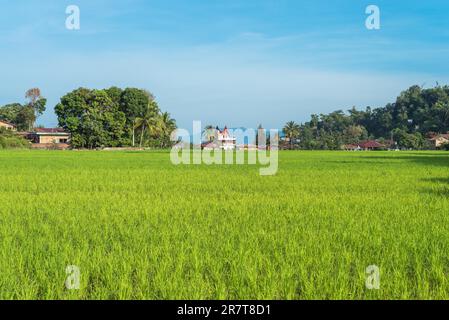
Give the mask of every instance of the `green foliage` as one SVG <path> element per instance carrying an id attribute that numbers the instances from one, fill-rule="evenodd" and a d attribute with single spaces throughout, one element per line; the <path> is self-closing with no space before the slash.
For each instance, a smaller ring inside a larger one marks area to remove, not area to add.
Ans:
<path id="1" fill-rule="evenodd" d="M 115 147 L 124 145 L 124 132 L 126 120 L 125 114 L 119 110 L 119 105 L 111 99 L 105 90 L 91 90 L 80 88 L 68 94 L 61 98 L 61 102 L 55 107 L 55 111 L 58 117 L 59 124 L 72 134 L 72 146 L 76 148 L 87 148 L 91 149 L 109 146 Z"/>
<path id="2" fill-rule="evenodd" d="M 160 147 L 164 148 L 171 147 L 172 143 L 173 143 L 170 138 L 171 133 L 177 128 L 176 122 L 171 116 L 168 112 L 163 112 L 160 117 L 161 128 L 162 134 L 155 140 L 159 143 Z"/>
<path id="3" fill-rule="evenodd" d="M 364 127 L 360 125 L 356 125 L 352 124 L 345 128 L 343 132 L 343 138 L 344 142 L 349 143 L 357 143 L 361 141 L 366 140 L 368 137 L 368 133 L 365 127 Z"/>
<path id="4" fill-rule="evenodd" d="M 128 121 L 132 123 L 133 120 L 140 117 L 144 117 L 147 112 L 148 105 L 154 101 L 152 94 L 144 90 L 135 88 L 126 88 L 123 92 L 120 98 L 120 110 L 126 114 Z"/>
<path id="5" fill-rule="evenodd" d="M 292 149 L 295 141 L 299 136 L 301 128 L 300 125 L 293 121 L 290 121 L 289 123 L 288 121 L 283 129 L 283 131 L 288 139 L 290 145 L 290 149 Z"/>
<path id="6" fill-rule="evenodd" d="M 36 120 L 40 116 L 45 112 L 46 108 L 47 99 L 41 96 L 41 92 L 39 88 L 32 88 L 26 92 L 25 96 L 29 101 L 27 105 L 28 109 L 26 112 L 27 116 L 30 117 L 28 125 L 28 130 L 31 130 L 35 125 Z"/>
<path id="7" fill-rule="evenodd" d="M 30 143 L 25 139 L 23 137 L 19 136 L 12 132 L 3 128 L 0 128 L 0 149 L 22 149 L 29 148 Z"/>
<path id="8" fill-rule="evenodd" d="M 16 124 L 17 115 L 20 111 L 23 108 L 21 104 L 17 103 L 12 103 L 14 104 L 9 104 L 4 106 L 0 108 L 0 119 L 8 121 L 8 122 Z"/>
<path id="9" fill-rule="evenodd" d="M 385 107 L 373 109 L 368 106 L 364 111 L 358 110 L 354 107 L 346 113 L 340 110 L 329 114 L 313 115 L 310 121 L 302 125 L 299 136 L 302 149 L 339 149 L 343 144 L 356 143 L 371 138 L 387 141 L 393 137 L 400 147 L 416 149 L 426 148 L 428 144 L 424 138 L 429 132 L 444 133 L 449 132 L 449 86 L 437 86 L 433 88 L 425 89 L 418 86 L 412 86 L 398 96 L 395 103 L 389 103 Z"/>
<path id="10" fill-rule="evenodd" d="M 173 119 L 164 119 L 158 106 L 152 94 L 144 90 L 133 88 L 122 89 L 115 87 L 102 90 L 92 90 L 84 88 L 77 89 L 61 98 L 61 102 L 54 108 L 58 117 L 59 125 L 64 128 L 72 134 L 72 146 L 76 148 L 94 148 L 128 146 L 138 137 L 139 146 L 151 146 L 164 147 L 175 123 Z"/>
<path id="11" fill-rule="evenodd" d="M 34 118 L 34 111 L 27 105 L 22 105 L 18 103 L 9 104 L 0 108 L 0 119 L 5 120 L 16 125 L 19 131 L 25 131 L 29 129 L 30 124 Z"/>
<path id="12" fill-rule="evenodd" d="M 394 140 L 398 143 L 398 147 L 402 148 L 411 149 L 417 150 L 422 149 L 426 146 L 426 142 L 422 135 L 418 132 L 412 133 L 407 133 L 407 131 L 402 129 L 395 129 L 394 128 L 393 133 Z"/>
<path id="13" fill-rule="evenodd" d="M 123 91 L 121 88 L 115 87 L 111 87 L 107 89 L 105 89 L 105 90 L 108 95 L 113 102 L 117 104 L 121 107 L 121 103 L 122 99 Z M 126 115 L 126 112 L 125 113 Z"/>
<path id="14" fill-rule="evenodd" d="M 0 107 L 0 119 L 2 119 L 15 124 L 18 130 L 21 131 L 31 130 L 34 126 L 37 118 L 45 112 L 46 108 L 47 99 L 41 96 L 41 92 L 38 88 L 34 88 L 27 91 L 25 95 L 26 99 L 28 99 L 28 102 L 24 104 L 16 103 L 9 104 L 2 107 Z"/>

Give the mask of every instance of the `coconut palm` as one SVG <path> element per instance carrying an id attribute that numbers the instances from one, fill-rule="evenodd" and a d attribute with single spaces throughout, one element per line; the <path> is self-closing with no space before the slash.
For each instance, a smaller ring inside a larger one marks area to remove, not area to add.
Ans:
<path id="1" fill-rule="evenodd" d="M 165 112 L 160 115 L 160 121 L 162 132 L 161 143 L 161 147 L 166 146 L 168 141 L 170 140 L 170 136 L 173 131 L 177 128 L 176 121 L 172 118 L 168 112 Z"/>
<path id="2" fill-rule="evenodd" d="M 288 139 L 289 139 L 290 145 L 290 149 L 292 149 L 293 145 L 293 139 L 297 138 L 299 136 L 301 127 L 300 126 L 300 125 L 293 121 L 288 121 L 290 122 L 287 122 L 283 129 L 283 131 Z"/>
<path id="3" fill-rule="evenodd" d="M 161 118 L 159 113 L 159 109 L 155 101 L 153 101 L 148 104 L 148 107 L 143 116 L 135 119 L 134 126 L 135 129 L 139 129 L 141 134 L 140 137 L 140 141 L 139 146 L 142 147 L 145 132 L 147 132 L 151 135 L 156 135 L 162 132 Z"/>
<path id="4" fill-rule="evenodd" d="M 203 135 L 208 142 L 213 141 L 215 139 L 216 133 L 216 129 L 211 125 L 206 125 L 203 131 Z"/>

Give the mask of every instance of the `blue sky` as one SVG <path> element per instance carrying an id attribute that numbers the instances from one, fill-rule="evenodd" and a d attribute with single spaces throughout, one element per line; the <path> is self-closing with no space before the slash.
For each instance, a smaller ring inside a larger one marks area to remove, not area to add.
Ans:
<path id="1" fill-rule="evenodd" d="M 261 123 L 267 128 L 279 128 L 288 120 L 306 121 L 312 113 L 323 113 L 338 109 L 348 109 L 352 106 L 382 106 L 394 100 L 400 91 L 414 84 L 430 86 L 436 83 L 449 84 L 449 2 L 444 0 L 410 1 L 310 0 L 207 0 L 164 1 L 122 0 L 74 0 L 70 1 L 28 0 L 12 1 L 0 0 L 0 68 L 3 80 L 0 89 L 0 105 L 12 102 L 23 102 L 23 95 L 28 88 L 38 86 L 48 99 L 48 109 L 38 122 L 48 126 L 57 126 L 53 109 L 62 95 L 81 86 L 94 88 L 135 86 L 148 89 L 155 94 L 162 109 L 170 112 L 181 127 L 190 128 L 193 120 L 200 120 L 205 124 L 254 127 Z M 81 9 L 81 29 L 73 32 L 65 28 L 65 8 L 73 3 Z M 381 13 L 381 30 L 365 29 L 365 8 L 372 3 L 380 7 Z"/>

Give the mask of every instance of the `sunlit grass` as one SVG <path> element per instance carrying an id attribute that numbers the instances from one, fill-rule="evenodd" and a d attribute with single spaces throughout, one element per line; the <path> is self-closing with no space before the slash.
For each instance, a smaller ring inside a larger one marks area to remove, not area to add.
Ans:
<path id="1" fill-rule="evenodd" d="M 403 299 L 449 299 L 449 153 L 360 152 L 281 152 L 278 175 L 261 177 L 257 166 L 173 166 L 167 152 L 103 152 L 1 151 L 0 159 L 0 299 L 63 299 Z M 369 290 L 365 288 L 366 268 L 369 264 L 379 266 L 381 273 L 381 290 Z M 81 271 L 81 290 L 66 290 L 66 265 L 78 265 Z"/>

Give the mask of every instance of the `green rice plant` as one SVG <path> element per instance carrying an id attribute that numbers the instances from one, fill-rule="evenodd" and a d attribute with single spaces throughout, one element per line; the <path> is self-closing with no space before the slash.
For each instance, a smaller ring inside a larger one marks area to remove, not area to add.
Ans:
<path id="1" fill-rule="evenodd" d="M 0 151 L 0 299 L 449 299 L 449 152 L 324 152 L 280 151 L 279 170 L 276 176 L 260 176 L 257 165 L 171 165 L 168 152 L 124 152 L 38 151 Z M 367 267 L 371 265 L 379 266 L 380 284 L 378 291 L 366 288 Z M 80 268 L 80 289 L 68 289 L 66 267 L 73 265 Z"/>

